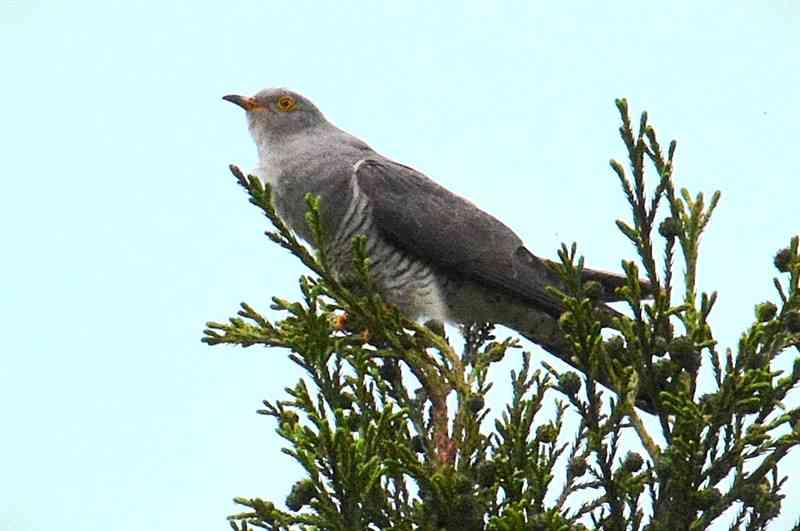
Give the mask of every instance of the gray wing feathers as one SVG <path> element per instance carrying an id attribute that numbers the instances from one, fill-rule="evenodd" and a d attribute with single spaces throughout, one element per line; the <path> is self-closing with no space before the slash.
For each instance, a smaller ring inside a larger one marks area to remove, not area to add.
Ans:
<path id="1" fill-rule="evenodd" d="M 412 168 L 386 160 L 365 158 L 354 166 L 354 176 L 361 191 L 368 197 L 376 227 L 385 238 L 412 254 L 436 267 L 504 290 L 534 305 L 541 310 L 557 318 L 563 310 L 559 301 L 545 291 L 545 285 L 559 285 L 559 279 L 541 260 L 526 249 L 517 235 L 508 227 L 470 202 L 448 191 Z"/>

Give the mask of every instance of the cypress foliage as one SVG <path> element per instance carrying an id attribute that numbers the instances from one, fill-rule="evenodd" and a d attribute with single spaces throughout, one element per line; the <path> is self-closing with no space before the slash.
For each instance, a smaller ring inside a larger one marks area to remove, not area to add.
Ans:
<path id="1" fill-rule="evenodd" d="M 780 512 L 787 478 L 778 471 L 779 462 L 800 442 L 800 410 L 783 404 L 800 379 L 800 357 L 789 375 L 775 369 L 776 358 L 789 349 L 800 350 L 800 261 L 797 236 L 774 257 L 776 298 L 756 306 L 753 323 L 744 331 L 735 349 L 720 349 L 708 320 L 718 294 L 697 291 L 697 268 L 700 240 L 720 197 L 676 191 L 673 178 L 675 142 L 664 153 L 644 112 L 635 131 L 624 99 L 616 102 L 621 118 L 620 133 L 628 155 L 628 169 L 612 159 L 611 166 L 631 207 L 631 219 L 616 224 L 637 252 L 639 261 L 621 261 L 629 282 L 621 290 L 630 316 L 615 318 L 613 337 L 605 338 L 593 302 L 598 287 L 581 281 L 582 262 L 575 245 L 562 247 L 553 266 L 564 281 L 565 292 L 554 291 L 566 306 L 559 325 L 574 348 L 574 364 L 585 372 L 559 371 L 543 361 L 535 368 L 528 353 L 522 352 L 508 402 L 491 427 L 486 404 L 490 368 L 518 345 L 516 339 L 497 340 L 489 322 L 462 326 L 463 348 L 455 349 L 440 323 L 415 323 L 384 303 L 372 287 L 364 238 L 353 240 L 355 277 L 343 283 L 331 273 L 323 245 L 312 251 L 297 240 L 273 209 L 269 187 L 231 167 L 238 181 L 273 226 L 266 236 L 298 258 L 311 273 L 300 278 L 302 301 L 274 298 L 272 307 L 284 316 L 274 323 L 246 304 L 225 323 L 208 322 L 203 341 L 209 344 L 261 345 L 286 349 L 291 360 L 305 370 L 307 376 L 286 389 L 287 396 L 264 401 L 260 414 L 273 418 L 287 454 L 305 469 L 282 503 L 254 498 L 235 498 L 245 511 L 228 517 L 232 529 L 241 531 L 256 527 L 274 530 L 413 530 L 560 531 L 585 529 L 670 531 L 709 529 L 725 512 L 732 530 L 762 530 Z M 309 196 L 307 220 L 316 242 L 325 241 L 318 199 Z M 643 300 L 640 275 L 656 286 L 653 300 Z M 646 187 L 645 166 L 656 173 L 654 190 Z M 676 260 L 686 272 L 680 285 L 673 273 Z M 644 414 L 637 406 L 643 399 L 657 414 Z M 634 434 L 635 447 L 621 442 L 627 432 Z M 554 414 L 542 414 L 543 404 L 555 404 Z M 609 388 L 597 384 L 599 374 Z M 578 422 L 564 423 L 571 414 Z"/>

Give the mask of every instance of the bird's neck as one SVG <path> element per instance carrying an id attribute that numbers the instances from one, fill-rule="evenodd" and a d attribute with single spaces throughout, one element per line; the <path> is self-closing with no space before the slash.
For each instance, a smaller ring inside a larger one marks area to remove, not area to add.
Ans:
<path id="1" fill-rule="evenodd" d="M 279 132 L 259 130 L 255 130 L 251 131 L 258 150 L 259 159 L 261 166 L 267 166 L 274 165 L 281 160 L 286 158 L 286 154 L 296 150 L 292 149 L 293 144 L 301 137 L 307 141 L 313 139 L 314 137 L 325 133 L 324 123 L 311 129 L 307 129 L 297 132 L 289 132 L 283 131 Z"/>

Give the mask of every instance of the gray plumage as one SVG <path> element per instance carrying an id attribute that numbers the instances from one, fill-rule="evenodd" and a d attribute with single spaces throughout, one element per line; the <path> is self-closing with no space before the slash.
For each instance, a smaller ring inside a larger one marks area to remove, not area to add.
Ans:
<path id="1" fill-rule="evenodd" d="M 560 286 L 559 280 L 543 261 L 528 250 L 511 229 L 469 201 L 441 187 L 420 172 L 382 156 L 360 140 L 332 125 L 307 98 L 285 89 L 266 89 L 251 97 L 227 96 L 223 98 L 246 109 L 249 128 L 258 148 L 260 166 L 252 172 L 271 183 L 278 214 L 304 239 L 311 240 L 305 217 L 305 195 L 310 192 L 321 197 L 322 222 L 330 235 L 325 243 L 336 273 L 346 276 L 352 262 L 352 238 L 360 233 L 367 236 L 373 276 L 385 300 L 394 304 L 411 318 L 429 318 L 458 323 L 489 321 L 508 326 L 569 362 L 569 350 L 558 332 L 557 319 L 562 310 L 560 302 L 546 291 L 545 286 Z M 624 284 L 624 277 L 588 269 L 585 276 L 603 283 L 607 300 L 613 300 L 614 288 Z"/>

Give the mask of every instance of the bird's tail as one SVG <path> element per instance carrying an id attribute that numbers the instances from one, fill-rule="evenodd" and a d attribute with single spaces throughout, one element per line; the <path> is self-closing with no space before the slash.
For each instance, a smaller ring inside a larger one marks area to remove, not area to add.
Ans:
<path id="1" fill-rule="evenodd" d="M 571 347 L 561 334 L 531 334 L 521 333 L 522 336 L 538 345 L 547 352 L 558 358 L 584 374 L 587 374 L 587 368 L 582 365 L 575 355 Z M 636 400 L 636 406 L 645 411 L 652 414 L 657 414 L 655 404 L 651 397 L 647 396 L 640 392 Z M 592 375 L 594 380 L 609 389 L 613 390 L 608 375 L 602 371 Z"/>
<path id="2" fill-rule="evenodd" d="M 585 367 L 575 354 L 572 344 L 565 338 L 558 322 L 549 315 L 534 310 L 528 312 L 527 317 L 523 326 L 516 323 L 512 327 L 524 337 L 582 373 L 587 373 L 588 367 Z M 604 304 L 598 305 L 601 321 L 604 327 L 612 325 L 613 317 L 620 316 L 620 313 Z M 655 414 L 655 404 L 651 398 L 640 394 L 637 398 L 636 405 L 644 411 Z M 597 373 L 592 375 L 593 379 L 605 387 L 612 389 L 609 376 L 602 369 Z"/>
<path id="3" fill-rule="evenodd" d="M 604 302 L 616 302 L 621 300 L 621 296 L 617 295 L 616 290 L 621 287 L 627 285 L 627 277 L 623 275 L 595 269 L 584 268 L 582 272 L 582 282 L 594 281 L 599 282 L 603 288 L 603 294 L 600 299 Z M 654 289 L 651 283 L 646 280 L 640 279 L 639 282 L 642 295 L 645 298 L 651 298 L 654 293 Z M 556 263 L 546 259 L 547 265 L 553 267 Z"/>

